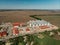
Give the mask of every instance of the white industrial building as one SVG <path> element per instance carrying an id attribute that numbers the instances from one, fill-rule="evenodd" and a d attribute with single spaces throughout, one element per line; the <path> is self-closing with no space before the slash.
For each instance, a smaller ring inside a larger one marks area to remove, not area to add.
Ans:
<path id="1" fill-rule="evenodd" d="M 48 22 L 44 20 L 31 20 L 28 22 L 27 23 L 30 27 L 41 26 L 47 25 L 48 26 L 53 25 Z"/>

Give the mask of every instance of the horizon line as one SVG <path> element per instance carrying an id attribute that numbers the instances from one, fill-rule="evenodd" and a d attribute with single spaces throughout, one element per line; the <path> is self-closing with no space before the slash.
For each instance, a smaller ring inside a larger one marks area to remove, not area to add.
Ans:
<path id="1" fill-rule="evenodd" d="M 60 10 L 60 9 L 0 9 L 1 10 Z"/>

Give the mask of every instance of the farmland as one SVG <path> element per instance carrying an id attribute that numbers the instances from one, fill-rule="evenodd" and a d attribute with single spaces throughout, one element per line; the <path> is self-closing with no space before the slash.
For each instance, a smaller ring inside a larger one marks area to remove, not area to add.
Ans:
<path id="1" fill-rule="evenodd" d="M 43 15 L 48 14 L 60 14 L 60 12 L 56 12 L 46 11 L 33 11 L 29 10 L 31 11 L 0 11 L 0 23 L 5 22 L 26 22 L 30 20 L 33 20 L 35 18 L 31 18 L 30 15 L 38 15 L 45 14 Z"/>
<path id="2" fill-rule="evenodd" d="M 60 27 L 60 20 L 59 22 L 60 18 L 60 15 L 56 15 L 58 14 L 54 15 L 39 15 L 34 17 L 40 18 L 52 23 L 53 24 L 59 27 Z"/>

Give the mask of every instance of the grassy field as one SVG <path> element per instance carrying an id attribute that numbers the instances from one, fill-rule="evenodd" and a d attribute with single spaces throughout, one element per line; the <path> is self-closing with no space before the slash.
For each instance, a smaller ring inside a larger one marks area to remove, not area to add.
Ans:
<path id="1" fill-rule="evenodd" d="M 60 45 L 60 40 L 56 40 L 52 38 L 45 34 L 41 34 L 45 36 L 43 37 L 45 38 L 41 39 L 37 37 L 35 37 L 35 41 L 39 42 L 38 43 L 38 45 Z M 37 45 L 36 43 L 35 45 Z"/>

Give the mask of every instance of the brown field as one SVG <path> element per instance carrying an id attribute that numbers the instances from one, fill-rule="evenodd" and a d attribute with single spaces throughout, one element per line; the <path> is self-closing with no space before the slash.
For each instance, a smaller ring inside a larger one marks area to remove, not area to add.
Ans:
<path id="1" fill-rule="evenodd" d="M 45 20 L 52 23 L 53 24 L 60 27 L 60 16 L 35 16 L 37 17 Z"/>
<path id="2" fill-rule="evenodd" d="M 0 10 L 0 23 L 5 22 L 26 22 L 35 18 L 28 17 L 30 16 L 28 15 L 35 15 L 48 14 L 60 14 L 60 12 L 56 12 L 46 11 L 7 11 L 1 12 Z M 59 20 L 60 18 L 58 17 L 52 17 L 46 16 L 48 17 L 41 16 L 41 18 L 51 22 L 56 25 L 60 25 L 60 21 Z M 40 17 L 40 16 L 39 15 L 39 17 Z M 48 19 L 47 20 L 47 18 L 48 18 Z"/>

